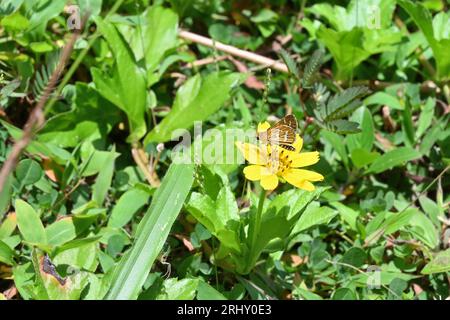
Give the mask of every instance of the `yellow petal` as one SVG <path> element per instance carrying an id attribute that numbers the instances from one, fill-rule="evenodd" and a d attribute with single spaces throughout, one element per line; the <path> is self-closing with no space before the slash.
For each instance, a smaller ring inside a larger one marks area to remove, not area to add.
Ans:
<path id="1" fill-rule="evenodd" d="M 296 179 L 300 180 L 317 181 L 321 181 L 325 178 L 322 175 L 316 172 L 308 170 L 300 169 L 291 169 L 286 172 L 286 175 L 288 175 L 295 178 Z"/>
<path id="2" fill-rule="evenodd" d="M 263 165 L 267 164 L 266 156 L 261 150 L 258 146 L 248 143 L 244 143 L 237 141 L 235 144 L 242 154 L 247 161 L 252 164 Z"/>
<path id="3" fill-rule="evenodd" d="M 290 154 L 289 158 L 293 162 L 289 165 L 293 168 L 310 166 L 318 162 L 319 160 L 319 152 L 315 151 L 316 152 L 308 152 L 297 154 Z"/>
<path id="4" fill-rule="evenodd" d="M 250 165 L 246 167 L 245 167 L 243 171 L 245 176 L 248 180 L 254 181 L 259 180 L 263 177 L 261 176 L 271 175 L 270 171 L 266 167 L 258 165 Z"/>
<path id="5" fill-rule="evenodd" d="M 300 136 L 300 135 L 297 134 L 296 136 L 296 140 L 295 141 L 292 145 L 295 149 L 296 152 L 300 152 L 302 148 L 303 144 L 303 140 Z"/>
<path id="6" fill-rule="evenodd" d="M 261 181 L 261 186 L 266 190 L 273 190 L 277 187 L 278 183 L 278 178 L 276 175 L 272 174 L 270 175 L 268 175 L 262 176 Z"/>
<path id="7" fill-rule="evenodd" d="M 267 122 L 263 122 L 258 124 L 257 131 L 258 133 L 267 131 L 270 127 L 270 124 Z"/>
<path id="8" fill-rule="evenodd" d="M 305 181 L 302 182 L 298 187 L 298 188 L 308 191 L 313 191 L 315 190 L 315 186 L 310 182 L 305 180 Z"/>
<path id="9" fill-rule="evenodd" d="M 315 190 L 315 189 L 314 185 L 310 182 L 306 180 L 301 179 L 300 177 L 294 174 L 292 174 L 286 173 L 288 174 L 284 174 L 283 177 L 286 181 L 296 187 L 307 191 L 311 191 Z"/>

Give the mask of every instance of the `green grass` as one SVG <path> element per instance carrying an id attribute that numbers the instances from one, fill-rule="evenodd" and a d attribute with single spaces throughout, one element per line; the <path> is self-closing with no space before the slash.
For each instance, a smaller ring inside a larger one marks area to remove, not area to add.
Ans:
<path id="1" fill-rule="evenodd" d="M 427 300 L 448 298 L 450 193 L 450 54 L 450 2 L 442 0 L 254 1 L 249 4 L 227 1 L 115 1 L 71 1 L 78 6 L 85 25 L 50 96 L 43 94 L 75 30 L 70 30 L 64 1 L 5 1 L 0 2 L 0 166 L 6 178 L 0 185 L 0 299 L 245 299 L 378 299 Z M 320 161 L 303 168 L 323 175 L 323 181 L 313 181 L 314 190 L 298 176 L 297 182 L 280 180 L 275 190 L 263 190 L 260 177 L 253 179 L 244 168 L 255 162 L 236 148 L 236 141 L 253 143 L 258 123 L 266 120 L 273 124 L 290 112 L 296 116 L 303 145 L 301 152 L 319 151 Z M 219 42 L 284 63 L 289 72 L 281 72 L 247 58 L 223 52 Z M 188 41 L 178 36 L 182 29 L 213 39 L 211 47 Z M 24 141 L 18 161 L 10 167 L 7 161 Z M 30 114 L 35 127 L 25 127 Z M 42 110 L 32 111 L 41 102 Z"/>

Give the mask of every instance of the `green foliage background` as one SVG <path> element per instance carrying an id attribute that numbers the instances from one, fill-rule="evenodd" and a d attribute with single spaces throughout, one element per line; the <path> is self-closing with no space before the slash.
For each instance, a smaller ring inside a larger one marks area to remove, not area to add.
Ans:
<path id="1" fill-rule="evenodd" d="M 88 18 L 64 71 L 44 109 L 45 122 L 26 149 L 0 194 L 0 299 L 434 299 L 449 297 L 450 248 L 449 180 L 450 152 L 450 2 L 445 0 L 257 1 L 181 0 L 130 1 L 86 0 L 67 1 L 59 0 L 1 0 L 0 7 L 0 161 L 2 167 L 34 106 L 43 96 L 43 92 L 73 31 L 69 29 L 67 5 L 76 5 L 81 16 Z M 280 118 L 291 111 L 298 118 L 305 151 L 319 150 L 322 160 L 312 168 L 326 177 L 313 192 L 300 191 L 286 184 L 264 197 L 259 185 L 245 180 L 239 164 L 174 164 L 172 133 L 183 128 L 194 134 L 194 123 L 202 121 L 204 135 L 197 136 L 194 146 L 210 148 L 214 137 L 230 129 L 254 130 L 258 121 Z M 183 40 L 178 35 L 181 30 L 189 30 L 217 41 L 284 62 L 290 71 L 285 73 L 241 59 L 237 62 L 218 50 Z M 255 223 L 258 210 L 262 212 L 261 221 Z M 204 133 L 213 128 L 214 136 Z"/>

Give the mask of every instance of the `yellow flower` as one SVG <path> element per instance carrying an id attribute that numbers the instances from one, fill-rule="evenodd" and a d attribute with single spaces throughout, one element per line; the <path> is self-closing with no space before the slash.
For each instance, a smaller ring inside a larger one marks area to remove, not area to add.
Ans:
<path id="1" fill-rule="evenodd" d="M 275 146 L 265 146 L 259 147 L 249 143 L 236 142 L 237 147 L 250 164 L 244 168 L 245 177 L 249 180 L 254 181 L 260 181 L 262 187 L 266 190 L 273 190 L 278 186 L 279 180 L 286 181 L 296 187 L 304 190 L 311 191 L 315 190 L 314 185 L 310 182 L 321 181 L 325 178 L 320 174 L 313 171 L 302 169 L 297 169 L 312 165 L 319 161 L 319 154 L 317 151 L 300 153 L 303 143 L 302 139 L 298 134 L 293 146 L 295 150 L 291 151 Z M 276 152 L 275 156 L 272 152 Z"/>

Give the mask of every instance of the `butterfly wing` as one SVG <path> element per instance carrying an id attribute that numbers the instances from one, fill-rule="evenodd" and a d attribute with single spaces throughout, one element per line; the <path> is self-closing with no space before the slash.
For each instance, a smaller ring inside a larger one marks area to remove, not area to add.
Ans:
<path id="1" fill-rule="evenodd" d="M 278 125 L 268 129 L 267 134 L 267 140 L 270 144 L 283 145 L 289 145 L 294 143 L 295 141 L 296 136 L 295 132 L 291 127 L 284 125 Z"/>
<path id="2" fill-rule="evenodd" d="M 295 133 L 296 129 L 297 131 L 298 124 L 296 119 L 294 115 L 290 114 L 291 115 L 287 115 L 274 125 L 274 127 L 275 127 L 283 125 L 287 126 L 293 129 Z"/>

